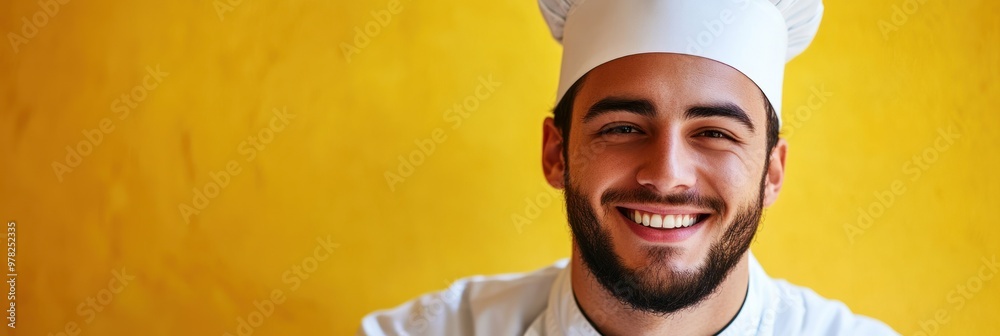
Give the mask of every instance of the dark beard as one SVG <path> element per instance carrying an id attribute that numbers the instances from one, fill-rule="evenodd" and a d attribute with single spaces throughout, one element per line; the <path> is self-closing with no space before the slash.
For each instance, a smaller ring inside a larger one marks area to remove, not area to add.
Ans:
<path id="1" fill-rule="evenodd" d="M 653 263 L 637 269 L 629 269 L 614 251 L 610 233 L 600 223 L 586 198 L 573 187 L 566 176 L 565 181 L 568 218 L 574 239 L 585 264 L 604 289 L 625 305 L 639 311 L 660 315 L 666 315 L 695 305 L 714 292 L 750 246 L 762 215 L 764 184 L 762 176 L 758 199 L 741 208 L 720 239 L 712 244 L 705 264 L 695 272 L 683 272 L 670 269 L 664 263 Z M 714 210 L 714 216 L 725 213 L 725 203 L 719 198 L 701 197 L 692 192 L 662 196 L 644 188 L 630 190 L 609 190 L 600 197 L 602 206 L 616 202 L 629 202 L 680 205 L 691 205 Z M 664 260 L 679 252 L 670 247 L 649 247 L 645 252 L 650 260 Z M 618 216 L 616 208 L 608 216 Z M 659 276 L 665 273 L 670 275 L 666 277 Z"/>

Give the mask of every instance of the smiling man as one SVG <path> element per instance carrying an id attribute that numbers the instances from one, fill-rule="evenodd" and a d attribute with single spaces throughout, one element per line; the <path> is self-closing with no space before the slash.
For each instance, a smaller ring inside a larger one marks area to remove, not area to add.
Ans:
<path id="1" fill-rule="evenodd" d="M 391 310 L 375 312 L 363 318 L 360 334 L 498 335 L 872 335 L 895 334 L 886 324 L 852 313 L 843 303 L 822 298 L 813 291 L 769 278 L 749 250 L 764 208 L 775 203 L 783 183 L 787 143 L 779 137 L 782 81 L 785 62 L 805 49 L 817 30 L 823 8 L 819 0 L 540 0 L 541 9 L 554 37 L 563 44 L 564 52 L 554 117 L 544 120 L 542 166 L 549 185 L 564 190 L 574 249 L 570 259 L 534 273 L 463 279 L 444 292 L 427 295 Z"/>

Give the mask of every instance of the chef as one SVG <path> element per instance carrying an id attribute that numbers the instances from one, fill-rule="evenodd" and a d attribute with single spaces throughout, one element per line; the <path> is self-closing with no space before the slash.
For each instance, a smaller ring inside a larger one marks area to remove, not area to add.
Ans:
<path id="1" fill-rule="evenodd" d="M 808 289 L 770 278 L 749 250 L 764 209 L 775 203 L 783 183 L 787 143 L 779 137 L 783 73 L 786 61 L 802 52 L 817 32 L 824 6 L 817 0 L 539 0 L 540 8 L 552 34 L 564 46 L 555 110 L 543 123 L 542 168 L 548 184 L 564 191 L 573 244 L 570 258 L 532 273 L 462 279 L 441 292 L 426 295 L 391 309 L 371 313 L 362 320 L 360 334 L 383 335 L 896 335 L 885 323 L 852 313 L 843 303 L 822 297 Z"/>

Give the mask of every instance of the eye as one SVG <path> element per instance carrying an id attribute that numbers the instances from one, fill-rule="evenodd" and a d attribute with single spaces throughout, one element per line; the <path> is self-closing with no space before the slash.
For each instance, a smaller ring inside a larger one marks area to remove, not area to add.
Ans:
<path id="1" fill-rule="evenodd" d="M 731 137 L 724 133 L 720 131 L 716 130 L 706 130 L 697 134 L 697 136 L 701 136 L 710 138 L 725 139 L 732 139 Z"/>
<path id="2" fill-rule="evenodd" d="M 622 134 L 637 133 L 641 133 L 636 127 L 629 125 L 619 125 L 615 126 L 607 127 L 599 132 L 600 135 L 609 135 Z"/>

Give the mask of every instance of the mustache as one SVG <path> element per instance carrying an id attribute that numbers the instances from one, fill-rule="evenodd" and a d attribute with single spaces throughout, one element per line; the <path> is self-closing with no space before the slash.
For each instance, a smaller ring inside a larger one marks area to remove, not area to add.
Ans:
<path id="1" fill-rule="evenodd" d="M 658 194 L 646 188 L 623 189 L 610 189 L 604 192 L 601 197 L 601 205 L 606 206 L 611 203 L 622 203 L 626 202 L 635 203 L 651 203 L 672 206 L 691 206 L 710 209 L 718 214 L 725 213 L 726 205 L 722 199 L 717 197 L 699 195 L 696 191 L 690 190 L 685 192 L 663 195 Z"/>

